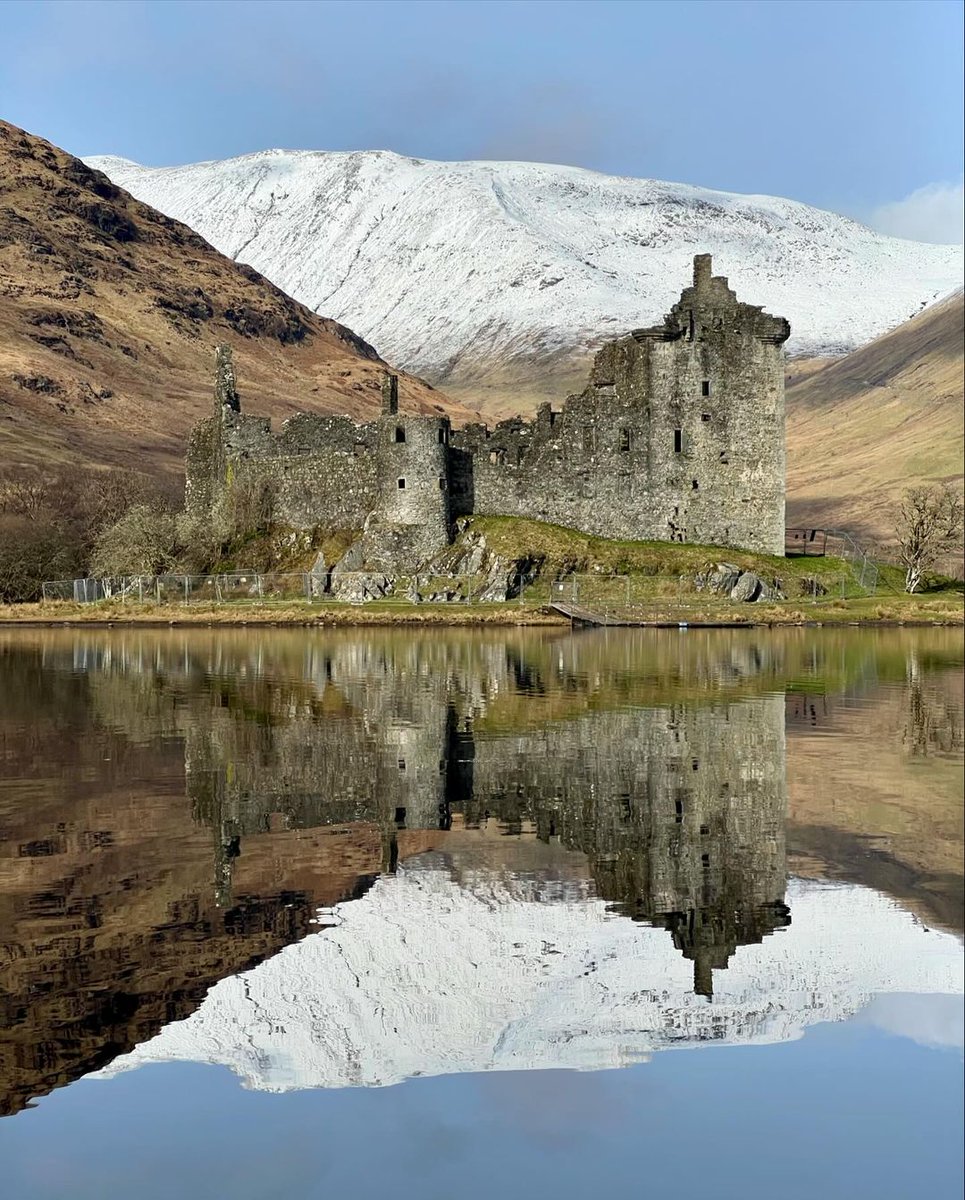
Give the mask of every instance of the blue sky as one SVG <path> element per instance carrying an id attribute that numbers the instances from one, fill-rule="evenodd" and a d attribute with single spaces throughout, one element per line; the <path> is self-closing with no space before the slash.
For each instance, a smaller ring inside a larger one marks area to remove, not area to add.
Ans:
<path id="1" fill-rule="evenodd" d="M 7 2 L 0 6 L 0 111 L 4 117 L 78 154 L 116 153 L 153 166 L 221 157 L 272 147 L 323 149 L 386 148 L 425 158 L 516 158 L 568 163 L 620 174 L 677 180 L 735 191 L 782 195 L 845 213 L 902 236 L 961 241 L 963 6 L 958 0 L 682 0 L 674 2 L 514 0 L 358 0 L 326 2 L 60 2 Z"/>

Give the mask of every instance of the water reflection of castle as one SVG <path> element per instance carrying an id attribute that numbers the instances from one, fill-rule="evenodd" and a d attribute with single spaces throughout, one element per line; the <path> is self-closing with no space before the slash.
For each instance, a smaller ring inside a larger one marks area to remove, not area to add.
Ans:
<path id="1" fill-rule="evenodd" d="M 0 1115 L 111 1061 L 198 1010 L 207 991 L 298 942 L 308 951 L 333 935 L 308 939 L 319 907 L 362 898 L 340 910 L 350 940 L 385 897 L 425 896 L 416 880 L 446 874 L 469 922 L 461 948 L 498 934 L 514 905 L 492 908 L 490 880 L 500 881 L 501 895 L 533 897 L 531 984 L 541 972 L 541 937 L 554 938 L 568 912 L 579 912 L 571 932 L 578 979 L 590 929 L 601 918 L 594 894 L 657 931 L 609 920 L 621 962 L 637 950 L 651 962 L 645 985 L 674 976 L 674 999 L 653 1021 L 680 1018 L 695 1039 L 720 1036 L 728 1004 L 745 1014 L 733 1029 L 737 1041 L 760 1027 L 756 998 L 773 983 L 776 1013 L 811 995 L 823 1020 L 845 1010 L 821 1001 L 824 931 L 805 971 L 806 920 L 771 941 L 751 945 L 784 922 L 785 729 L 810 728 L 840 719 L 835 696 L 875 691 L 882 679 L 900 678 L 903 687 L 877 693 L 877 712 L 886 714 L 870 751 L 892 737 L 918 754 L 961 754 L 960 643 L 944 630 L 891 634 L 883 651 L 874 632 L 19 631 L 1 636 L 0 740 L 8 775 L 0 781 Z M 800 862 L 801 846 L 838 877 L 930 899 L 927 921 L 961 927 L 961 870 L 945 868 L 943 846 L 960 847 L 959 781 L 951 776 L 929 811 L 929 835 L 893 860 L 847 832 L 875 828 L 865 801 L 836 834 L 820 770 L 802 775 L 796 740 L 798 818 L 787 825 Z M 434 902 L 406 911 L 422 923 L 424 958 L 416 988 L 430 975 L 452 923 Z M 857 910 L 838 924 L 842 978 L 853 982 L 858 965 L 854 940 L 874 948 L 876 931 Z M 864 991 L 914 990 L 916 956 L 890 976 L 869 950 Z M 523 983 L 491 954 L 492 1002 Z M 947 668 L 922 695 L 915 655 Z M 705 1005 L 688 990 L 690 972 L 663 929 L 691 963 L 702 995 L 715 985 L 715 1004 Z M 636 1010 L 637 975 L 625 971 L 628 1003 Z M 395 967 L 412 966 L 408 928 Z M 908 874 L 926 844 L 926 876 Z M 823 747 L 830 780 L 847 778 Z M 868 723 L 867 712 L 851 711 L 845 730 Z M 599 1034 L 590 1006 L 575 1016 Z"/>
<path id="2" fill-rule="evenodd" d="M 785 782 L 784 697 L 771 693 L 689 703 L 682 699 L 646 707 L 626 704 L 597 709 L 584 703 L 593 688 L 577 646 L 560 644 L 555 655 L 526 657 L 502 643 L 471 664 L 428 671 L 422 655 L 399 645 L 391 652 L 356 642 L 328 648 L 303 664 L 310 692 L 296 702 L 266 680 L 258 704 L 228 683 L 208 721 L 193 721 L 186 733 L 186 777 L 196 816 L 216 829 L 217 884 L 223 903 L 229 902 L 234 865 L 250 835 L 336 824 L 377 827 L 382 851 L 374 873 L 394 870 L 406 832 L 478 827 L 487 820 L 585 853 L 597 893 L 625 915 L 667 928 L 683 955 L 694 963 L 694 990 L 710 997 L 713 969 L 725 968 L 736 947 L 758 941 L 790 921 L 785 903 Z M 548 708 L 529 728 L 509 734 L 491 722 L 491 697 L 514 695 Z M 766 666 L 752 642 L 728 666 L 732 679 L 751 680 Z"/>

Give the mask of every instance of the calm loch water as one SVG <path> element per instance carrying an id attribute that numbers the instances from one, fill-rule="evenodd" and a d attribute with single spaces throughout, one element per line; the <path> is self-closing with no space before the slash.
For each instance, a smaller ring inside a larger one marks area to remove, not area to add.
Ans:
<path id="1" fill-rule="evenodd" d="M 0 634 L 0 1190 L 12 1199 L 417 1197 L 421 1200 L 515 1197 L 937 1198 L 962 1194 L 963 648 L 959 631 L 397 631 L 14 631 Z"/>

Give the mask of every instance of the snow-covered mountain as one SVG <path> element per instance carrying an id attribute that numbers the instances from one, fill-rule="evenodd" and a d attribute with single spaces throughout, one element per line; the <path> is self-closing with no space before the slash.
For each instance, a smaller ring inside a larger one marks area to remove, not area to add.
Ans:
<path id="1" fill-rule="evenodd" d="M 250 1087 L 278 1092 L 311 1087 L 384 1086 L 418 1075 L 549 1068 L 600 1069 L 626 1066 L 661 1050 L 702 1045 L 771 1043 L 798 1037 L 814 1022 L 846 1019 L 885 993 L 962 995 L 963 965 L 960 943 L 951 935 L 926 930 L 893 901 L 867 888 L 792 880 L 787 891 L 793 923 L 758 944 L 738 948 L 726 970 L 715 971 L 713 1003 L 693 992 L 693 968 L 665 932 L 613 914 L 585 882 L 534 879 L 479 869 L 454 876 L 441 855 L 429 854 L 378 880 L 366 895 L 321 916 L 331 927 L 286 948 L 249 972 L 218 982 L 198 1010 L 98 1073 L 102 1078 L 155 1061 L 178 1060 L 225 1064 Z"/>
<path id="2" fill-rule="evenodd" d="M 137 198 L 188 224 L 228 256 L 253 266 L 297 300 L 352 327 L 394 363 L 452 387 L 495 370 L 534 380 L 540 364 L 573 365 L 599 340 L 659 319 L 689 280 L 694 252 L 713 252 L 716 272 L 729 276 L 740 297 L 791 320 L 791 352 L 832 353 L 848 351 L 889 329 L 962 283 L 962 249 L 888 238 L 837 215 L 784 199 L 730 194 L 681 184 L 608 176 L 578 168 L 507 162 L 430 162 L 383 152 L 329 153 L 274 151 L 172 168 L 148 168 L 114 156 L 87 159 Z"/>

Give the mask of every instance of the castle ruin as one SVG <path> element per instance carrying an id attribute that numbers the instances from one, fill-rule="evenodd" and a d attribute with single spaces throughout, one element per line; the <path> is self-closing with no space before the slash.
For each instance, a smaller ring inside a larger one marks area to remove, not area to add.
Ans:
<path id="1" fill-rule="evenodd" d="M 724 277 L 713 276 L 710 255 L 695 256 L 693 281 L 659 326 L 635 330 L 603 346 L 594 359 L 587 387 L 556 410 L 544 403 L 532 421 L 514 417 L 489 428 L 480 423 L 453 430 L 447 417 L 399 413 L 397 378 L 386 376 L 379 419 L 361 425 L 346 417 L 298 413 L 273 434 L 268 420 L 242 413 L 228 349 L 219 347 L 214 415 L 195 428 L 187 453 L 187 511 L 199 516 L 215 514 L 232 488 L 242 486 L 269 494 L 273 518 L 294 528 L 352 532 L 351 569 L 416 570 L 451 543 L 458 518 L 473 515 L 510 515 L 546 521 L 607 538 L 703 543 L 783 555 L 785 516 L 784 345 L 790 332 L 789 322 L 738 300 Z"/>

